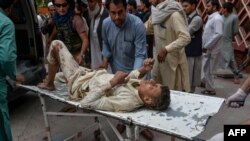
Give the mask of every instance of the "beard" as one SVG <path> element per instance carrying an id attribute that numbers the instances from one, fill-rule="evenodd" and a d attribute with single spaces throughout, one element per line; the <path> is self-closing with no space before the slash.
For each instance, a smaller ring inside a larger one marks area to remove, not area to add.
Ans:
<path id="1" fill-rule="evenodd" d="M 94 18 L 98 13 L 100 11 L 100 7 L 99 4 L 96 4 L 94 10 L 92 11 L 88 8 L 89 15 L 90 19 Z"/>

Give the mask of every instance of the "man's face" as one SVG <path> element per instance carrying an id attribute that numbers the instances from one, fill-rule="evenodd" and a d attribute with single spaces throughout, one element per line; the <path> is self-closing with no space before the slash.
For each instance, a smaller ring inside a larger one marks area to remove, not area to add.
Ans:
<path id="1" fill-rule="evenodd" d="M 138 89 L 139 94 L 142 99 L 144 103 L 149 105 L 154 104 L 153 102 L 154 97 L 156 97 L 160 95 L 162 91 L 161 84 L 157 83 L 153 80 L 142 80 L 140 83 L 140 87 Z"/>
<path id="2" fill-rule="evenodd" d="M 52 15 L 54 14 L 56 10 L 55 11 L 55 6 L 51 5 L 53 6 L 48 7 L 48 10 L 51 16 Z"/>
<path id="3" fill-rule="evenodd" d="M 56 11 L 59 15 L 63 16 L 67 14 L 69 7 L 69 5 L 66 0 L 55 0 L 55 3 L 54 3 Z"/>
<path id="4" fill-rule="evenodd" d="M 195 9 L 195 4 L 192 4 L 191 6 L 191 4 L 187 2 L 183 2 L 182 5 L 184 10 L 187 15 L 191 14 Z"/>
<path id="5" fill-rule="evenodd" d="M 222 7 L 221 10 L 221 11 L 224 16 L 227 15 L 228 11 L 227 13 L 227 9 Z"/>
<path id="6" fill-rule="evenodd" d="M 97 0 L 88 0 L 88 6 L 90 11 L 92 11 L 96 8 L 95 7 L 97 3 L 98 5 Z"/>
<path id="7" fill-rule="evenodd" d="M 206 8 L 206 12 L 208 15 L 212 14 L 215 10 L 216 7 L 212 5 L 212 3 L 210 1 L 208 4 L 207 2 Z"/>
<path id="8" fill-rule="evenodd" d="M 134 14 L 136 10 L 133 6 L 134 5 L 127 4 L 127 11 L 132 14 Z"/>
<path id="9" fill-rule="evenodd" d="M 122 3 L 118 3 L 116 6 L 114 3 L 110 3 L 109 6 L 109 14 L 113 22 L 119 27 L 121 27 L 123 24 L 125 20 L 126 16 L 126 10 Z"/>

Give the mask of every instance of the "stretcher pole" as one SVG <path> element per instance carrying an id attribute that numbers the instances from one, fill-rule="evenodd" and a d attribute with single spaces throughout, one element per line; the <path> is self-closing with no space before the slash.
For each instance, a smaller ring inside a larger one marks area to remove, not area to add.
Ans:
<path id="1" fill-rule="evenodd" d="M 38 94 L 41 104 L 43 113 L 45 124 L 45 128 L 47 133 L 48 139 L 48 141 L 52 141 L 51 136 L 50 128 L 48 120 L 47 112 L 45 111 L 47 111 L 45 101 L 43 96 L 39 93 Z"/>
<path id="2" fill-rule="evenodd" d="M 135 126 L 134 131 L 134 133 L 135 141 L 139 141 L 139 126 Z"/>

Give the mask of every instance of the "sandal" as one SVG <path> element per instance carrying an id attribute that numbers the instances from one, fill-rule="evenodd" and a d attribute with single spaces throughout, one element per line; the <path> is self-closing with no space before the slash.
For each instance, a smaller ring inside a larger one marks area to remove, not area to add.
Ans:
<path id="1" fill-rule="evenodd" d="M 211 95 L 216 95 L 216 92 L 212 90 L 213 91 L 209 90 L 205 90 L 201 91 L 202 94 Z"/>
<path id="2" fill-rule="evenodd" d="M 47 86 L 47 83 L 43 82 L 41 83 L 40 83 L 36 86 L 39 88 L 51 91 L 55 90 L 55 86 Z"/>

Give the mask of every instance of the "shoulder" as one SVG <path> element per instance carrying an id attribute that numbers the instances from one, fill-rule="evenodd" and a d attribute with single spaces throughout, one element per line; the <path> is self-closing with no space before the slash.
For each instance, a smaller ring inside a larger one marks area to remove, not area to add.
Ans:
<path id="1" fill-rule="evenodd" d="M 193 19 L 198 21 L 202 21 L 202 20 L 201 16 L 197 14 Z"/>
<path id="2" fill-rule="evenodd" d="M 127 16 L 128 20 L 132 26 L 134 24 L 135 25 L 139 25 L 139 26 L 143 25 L 144 27 L 144 25 L 141 19 L 138 17 L 134 15 L 127 13 Z"/>
<path id="3" fill-rule="evenodd" d="M 215 15 L 214 18 L 216 20 L 223 21 L 224 20 L 222 15 L 220 15 L 219 13 Z"/>
<path id="4" fill-rule="evenodd" d="M 77 20 L 82 20 L 82 16 L 78 15 L 79 14 L 74 14 L 73 17 L 73 22 L 75 20 L 79 21 Z"/>
<path id="5" fill-rule="evenodd" d="M 109 15 L 109 13 L 107 9 L 105 8 L 104 7 L 102 15 L 105 17 L 108 17 Z"/>
<path id="6" fill-rule="evenodd" d="M 0 28 L 3 28 L 1 30 L 8 28 L 9 29 L 13 29 L 14 31 L 14 25 L 12 21 L 6 16 L 1 13 L 0 14 L 0 20 L 1 18 L 2 22 L 0 22 Z"/>
<path id="7" fill-rule="evenodd" d="M 112 22 L 111 18 L 109 17 L 108 17 L 104 19 L 103 24 L 105 26 L 107 26 L 111 24 Z"/>

